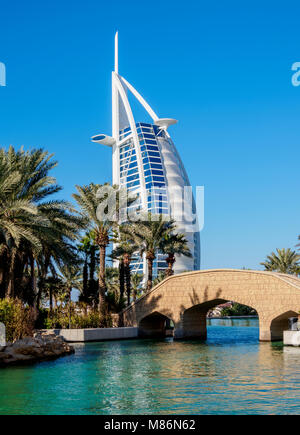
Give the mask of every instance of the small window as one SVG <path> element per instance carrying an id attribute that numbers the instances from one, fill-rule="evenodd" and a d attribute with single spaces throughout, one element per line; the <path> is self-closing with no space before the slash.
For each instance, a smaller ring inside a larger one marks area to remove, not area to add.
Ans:
<path id="1" fill-rule="evenodd" d="M 160 157 L 160 154 L 158 152 L 150 151 L 148 153 L 149 156 L 154 157 Z"/>
<path id="2" fill-rule="evenodd" d="M 157 163 L 161 163 L 161 160 L 157 158 L 151 157 L 150 158 L 150 162 Z"/>
<path id="3" fill-rule="evenodd" d="M 153 169 L 159 169 L 163 170 L 163 168 L 161 164 L 152 164 L 151 167 Z"/>

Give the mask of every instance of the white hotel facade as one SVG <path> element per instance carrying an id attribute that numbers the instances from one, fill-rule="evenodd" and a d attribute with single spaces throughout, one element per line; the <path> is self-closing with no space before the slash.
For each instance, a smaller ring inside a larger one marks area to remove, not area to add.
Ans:
<path id="1" fill-rule="evenodd" d="M 175 119 L 165 118 L 159 118 L 146 101 L 129 82 L 119 74 L 118 61 L 118 32 L 115 37 L 115 69 L 112 73 L 112 137 L 101 133 L 93 137 L 92 142 L 112 147 L 113 177 L 113 184 L 125 187 L 139 199 L 135 204 L 140 210 L 175 217 L 176 202 L 181 202 L 180 207 L 185 206 L 184 202 L 190 202 L 186 206 L 196 216 L 195 200 L 182 196 L 178 201 L 178 192 L 183 190 L 185 186 L 190 186 L 189 180 L 179 155 L 168 132 L 169 127 L 177 123 Z M 182 219 L 176 220 L 177 232 L 184 233 L 188 241 L 193 258 L 178 257 L 174 266 L 175 273 L 191 270 L 200 270 L 200 236 L 195 220 L 191 223 Z M 136 121 L 128 97 L 130 92 L 144 108 L 152 120 L 151 123 Z M 153 266 L 154 276 L 166 269 L 165 256 L 158 254 Z M 132 262 L 133 272 L 146 273 L 147 267 L 146 259 L 136 258 Z"/>

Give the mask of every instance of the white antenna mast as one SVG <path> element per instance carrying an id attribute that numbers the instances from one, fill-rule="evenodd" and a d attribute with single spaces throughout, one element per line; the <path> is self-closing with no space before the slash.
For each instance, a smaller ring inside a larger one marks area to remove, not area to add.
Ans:
<path id="1" fill-rule="evenodd" d="M 119 70 L 118 63 L 118 32 L 117 30 L 115 37 L 115 71 L 117 75 L 118 73 L 118 68 Z"/>

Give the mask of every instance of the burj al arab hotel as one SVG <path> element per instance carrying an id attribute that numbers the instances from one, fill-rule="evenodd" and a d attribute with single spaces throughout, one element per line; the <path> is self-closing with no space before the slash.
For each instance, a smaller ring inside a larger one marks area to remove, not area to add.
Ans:
<path id="1" fill-rule="evenodd" d="M 181 207 L 187 199 L 183 194 L 180 201 L 173 193 L 184 189 L 184 186 L 190 186 L 188 177 L 176 148 L 168 132 L 169 128 L 178 122 L 172 118 L 160 118 L 135 88 L 123 77 L 119 73 L 118 48 L 118 32 L 115 37 L 115 69 L 112 73 L 112 135 L 100 134 L 93 137 L 92 141 L 112 148 L 113 184 L 123 187 L 134 193 L 140 210 L 173 217 L 176 221 L 177 231 L 185 234 L 193 257 L 177 257 L 174 269 L 175 273 L 191 270 L 200 270 L 200 235 L 196 225 L 188 225 L 182 219 L 178 220 L 174 215 L 174 208 L 179 201 Z M 129 101 L 130 92 L 138 104 L 142 105 L 152 121 L 135 120 L 133 108 Z M 153 266 L 154 277 L 166 269 L 165 256 L 158 253 Z M 133 272 L 145 274 L 147 268 L 146 259 L 137 258 L 132 262 Z M 193 203 L 191 213 L 196 214 L 195 202 L 192 196 L 188 201 Z"/>

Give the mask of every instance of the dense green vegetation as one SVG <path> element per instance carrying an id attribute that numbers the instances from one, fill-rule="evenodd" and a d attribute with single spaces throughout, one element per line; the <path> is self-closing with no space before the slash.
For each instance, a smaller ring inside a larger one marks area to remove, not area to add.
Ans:
<path id="1" fill-rule="evenodd" d="M 12 315 L 10 307 L 13 306 L 25 313 L 30 312 L 36 325 L 52 327 L 85 325 L 94 326 L 109 326 L 111 322 L 110 314 L 118 312 L 146 291 L 150 291 L 153 285 L 152 266 L 158 251 L 165 254 L 168 267 L 167 276 L 172 274 L 176 254 L 190 256 L 186 240 L 182 234 L 177 234 L 174 222 L 162 216 L 141 215 L 139 222 L 128 222 L 118 225 L 115 220 L 108 216 L 101 220 L 97 212 L 98 206 L 111 195 L 116 195 L 118 205 L 120 203 L 118 186 L 107 186 L 107 194 L 102 198 L 98 193 L 101 185 L 92 183 L 86 186 L 76 186 L 76 192 L 73 196 L 77 205 L 77 209 L 72 203 L 56 199 L 56 194 L 62 190 L 52 175 L 52 171 L 58 164 L 49 153 L 41 149 L 29 151 L 10 149 L 0 149 L 0 300 L 5 301 L 0 308 L 0 319 Z M 131 261 L 133 254 L 146 254 L 149 269 L 146 287 L 142 286 L 145 278 L 137 275 L 131 276 Z M 109 258 L 118 262 L 119 269 L 107 267 L 107 251 L 114 240 L 116 247 Z M 71 301 L 71 293 L 74 288 L 80 291 L 79 303 L 75 304 Z M 128 200 L 127 206 L 132 204 L 134 198 Z"/>
<path id="2" fill-rule="evenodd" d="M 253 309 L 252 308 L 238 303 L 235 303 L 230 307 L 223 308 L 221 313 L 222 317 L 230 316 L 256 316 L 257 312 Z"/>
<path id="3" fill-rule="evenodd" d="M 6 338 L 8 342 L 13 342 L 26 336 L 32 336 L 35 325 L 35 317 L 33 311 L 30 307 L 25 307 L 23 303 L 18 300 L 14 300 L 2 299 L 0 302 L 0 322 L 4 324 L 6 328 Z"/>

